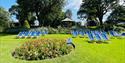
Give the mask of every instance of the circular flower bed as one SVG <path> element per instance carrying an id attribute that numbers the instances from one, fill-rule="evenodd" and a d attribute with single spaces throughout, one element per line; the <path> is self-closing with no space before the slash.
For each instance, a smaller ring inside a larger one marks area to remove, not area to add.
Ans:
<path id="1" fill-rule="evenodd" d="M 73 48 L 73 46 L 69 45 L 66 44 L 66 40 L 64 39 L 36 39 L 38 40 L 28 41 L 26 42 L 20 46 L 21 47 L 15 48 L 15 49 L 12 53 L 12 55 L 13 57 L 25 60 L 38 60 L 49 59 L 59 57 L 63 55 L 65 55 L 71 52 Z"/>

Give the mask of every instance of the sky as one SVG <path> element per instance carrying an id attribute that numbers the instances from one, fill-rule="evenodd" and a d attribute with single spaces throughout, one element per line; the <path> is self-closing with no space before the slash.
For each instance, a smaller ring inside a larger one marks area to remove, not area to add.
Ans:
<path id="1" fill-rule="evenodd" d="M 72 14 L 72 19 L 76 21 L 80 20 L 77 18 L 77 12 L 79 9 L 82 2 L 82 0 L 77 1 L 79 0 L 67 0 L 67 2 L 64 8 L 64 11 L 67 11 L 65 10 L 70 9 L 71 10 L 73 15 Z"/>
<path id="2" fill-rule="evenodd" d="M 77 17 L 77 12 L 79 9 L 82 2 L 82 0 L 67 0 L 67 2 L 63 9 L 64 13 L 67 9 L 70 9 L 71 10 L 73 15 L 72 14 L 72 19 L 76 21 L 80 21 L 79 20 Z M 4 10 L 8 10 L 13 4 L 16 4 L 16 0 L 0 0 L 0 6 L 4 8 L 6 9 Z M 110 15 L 110 12 L 106 14 L 104 18 L 104 22 L 105 21 L 107 17 L 106 16 Z M 122 5 L 125 0 L 123 1 L 124 0 L 120 0 L 120 4 Z M 15 18 L 14 16 L 13 19 Z"/>
<path id="3" fill-rule="evenodd" d="M 16 4 L 16 0 L 0 0 L 0 6 L 6 9 L 7 10 L 14 4 Z"/>

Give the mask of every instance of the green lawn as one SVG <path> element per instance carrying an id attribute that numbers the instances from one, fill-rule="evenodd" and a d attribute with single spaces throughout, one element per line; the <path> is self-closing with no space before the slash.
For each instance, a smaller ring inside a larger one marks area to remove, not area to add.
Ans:
<path id="1" fill-rule="evenodd" d="M 15 35 L 0 35 L 0 63 L 125 63 L 125 39 L 110 39 L 111 44 L 103 44 L 105 43 L 101 44 L 94 43 L 92 44 L 87 42 L 88 39 L 86 38 L 82 38 L 76 37 L 78 38 L 73 38 L 73 43 L 74 43 L 76 47 L 70 54 L 60 57 L 52 59 L 41 60 L 37 61 L 28 61 L 16 59 L 11 56 L 11 52 L 17 47 L 21 44 L 28 40 L 31 40 L 29 39 L 15 39 Z M 66 38 L 71 37 L 70 35 L 58 34 L 53 34 L 51 35 L 47 35 L 43 37 L 41 35 L 41 38 Z"/>

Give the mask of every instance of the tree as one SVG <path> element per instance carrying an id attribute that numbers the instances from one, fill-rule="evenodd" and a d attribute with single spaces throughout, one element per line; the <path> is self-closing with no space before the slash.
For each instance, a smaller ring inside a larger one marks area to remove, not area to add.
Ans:
<path id="1" fill-rule="evenodd" d="M 27 19 L 28 21 L 28 16 L 27 11 L 26 13 L 23 9 L 22 11 L 22 7 L 21 9 L 19 5 L 12 5 L 10 9 L 9 10 L 11 16 L 14 15 L 16 16 L 16 20 L 17 18 L 22 26 L 23 26 L 25 20 Z"/>
<path id="2" fill-rule="evenodd" d="M 72 12 L 69 8 L 65 13 L 65 18 L 70 18 L 70 20 L 72 16 Z"/>
<path id="3" fill-rule="evenodd" d="M 9 21 L 10 21 L 9 17 L 9 13 L 7 11 L 6 12 L 4 8 L 0 7 L 0 31 L 3 31 L 4 28 L 8 28 L 9 26 Z"/>
<path id="4" fill-rule="evenodd" d="M 62 10 L 62 8 L 64 4 L 64 1 L 66 0 L 17 0 L 17 5 L 18 3 L 20 10 L 21 8 L 21 13 L 23 13 L 19 16 L 25 16 L 25 19 L 24 19 L 20 21 L 28 20 L 29 13 L 35 13 L 37 17 L 40 22 L 41 25 L 45 25 L 45 21 L 50 21 L 51 19 L 51 21 L 55 20 L 58 15 Z"/>
<path id="5" fill-rule="evenodd" d="M 120 21 L 125 22 L 125 6 L 117 5 L 119 6 L 115 7 L 110 16 L 109 16 L 107 21 L 113 21 L 115 23 L 122 22 Z"/>
<path id="6" fill-rule="evenodd" d="M 78 12 L 79 18 L 82 19 L 85 17 L 86 18 L 90 20 L 95 20 L 100 22 L 100 26 L 101 25 L 103 24 L 103 18 L 105 14 L 111 10 L 117 5 L 118 1 L 119 0 L 83 0 L 83 2 Z"/>
<path id="7" fill-rule="evenodd" d="M 18 6 L 19 5 L 12 5 L 10 9 L 9 7 L 9 13 L 10 11 L 11 15 L 15 15 L 19 14 L 19 10 L 20 10 Z"/>
<path id="8" fill-rule="evenodd" d="M 30 26 L 27 20 L 25 20 L 23 25 L 25 29 L 26 28 L 30 28 Z"/>

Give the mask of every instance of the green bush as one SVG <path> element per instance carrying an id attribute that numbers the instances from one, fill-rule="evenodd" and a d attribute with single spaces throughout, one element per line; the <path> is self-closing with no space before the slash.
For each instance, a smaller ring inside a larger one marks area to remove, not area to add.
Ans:
<path id="1" fill-rule="evenodd" d="M 70 29 L 59 26 L 57 27 L 59 28 L 56 28 L 48 27 L 48 33 L 51 34 L 65 34 L 70 33 Z"/>
<path id="2" fill-rule="evenodd" d="M 63 55 L 65 55 L 71 52 L 73 48 L 72 46 L 68 46 L 66 43 L 65 39 L 39 39 L 35 40 L 26 42 L 19 47 L 15 49 L 12 53 L 12 55 L 13 57 L 25 60 L 38 60 L 49 59 L 59 57 Z"/>
<path id="3" fill-rule="evenodd" d="M 66 28 L 59 26 L 58 25 L 58 30 L 60 34 L 65 34 L 69 32 L 70 32 L 70 30 Z"/>
<path id="4" fill-rule="evenodd" d="M 3 29 L 9 28 L 10 19 L 9 12 L 7 12 L 4 8 L 0 6 L 0 32 L 3 32 L 5 30 Z"/>
<path id="5" fill-rule="evenodd" d="M 23 26 L 25 28 L 30 28 L 30 26 L 27 20 L 25 20 Z"/>
<path id="6" fill-rule="evenodd" d="M 67 34 L 65 33 L 70 32 L 70 30 L 66 28 L 64 28 L 60 26 L 58 28 L 54 28 L 50 27 L 46 28 L 48 29 L 48 33 L 51 34 Z"/>
<path id="7" fill-rule="evenodd" d="M 115 27 L 114 30 L 120 32 L 125 30 L 125 28 L 121 27 Z"/>
<path id="8" fill-rule="evenodd" d="M 59 34 L 58 29 L 50 27 L 48 27 L 48 33 L 51 34 L 58 34 L 58 32 Z"/>
<path id="9" fill-rule="evenodd" d="M 20 32 L 21 31 L 26 31 L 30 30 L 26 28 L 22 28 L 18 27 L 19 28 L 8 28 L 4 29 L 4 32 L 2 33 L 12 34 L 16 34 Z"/>

